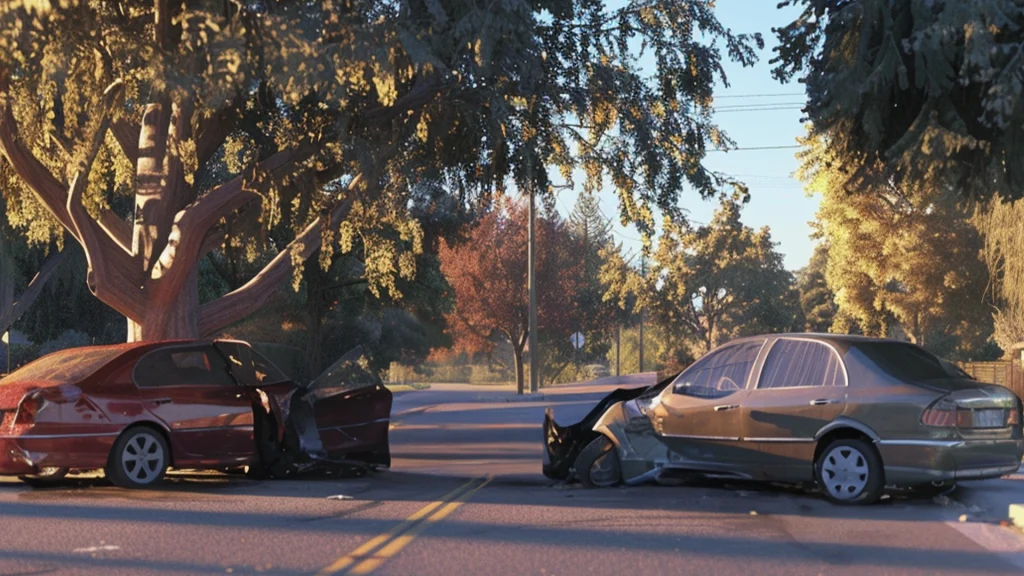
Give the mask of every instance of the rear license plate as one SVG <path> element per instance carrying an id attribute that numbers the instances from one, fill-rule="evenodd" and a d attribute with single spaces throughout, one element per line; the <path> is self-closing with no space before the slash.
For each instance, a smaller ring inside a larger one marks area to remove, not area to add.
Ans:
<path id="1" fill-rule="evenodd" d="M 978 428 L 999 428 L 1005 426 L 1006 418 L 1005 410 L 1001 409 L 985 409 L 974 411 L 974 426 Z"/>

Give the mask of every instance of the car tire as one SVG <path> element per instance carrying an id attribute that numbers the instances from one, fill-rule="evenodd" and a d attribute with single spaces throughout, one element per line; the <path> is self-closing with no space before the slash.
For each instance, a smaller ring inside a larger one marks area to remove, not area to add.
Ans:
<path id="1" fill-rule="evenodd" d="M 582 449 L 574 462 L 574 467 L 577 477 L 585 487 L 609 487 L 619 483 L 621 479 L 621 470 L 617 451 L 614 444 L 604 435 L 600 435 Z"/>
<path id="2" fill-rule="evenodd" d="M 814 465 L 815 477 L 819 487 L 827 499 L 836 504 L 849 505 L 864 505 L 876 503 L 883 494 L 885 482 L 883 465 L 881 459 L 873 446 L 865 441 L 856 439 L 839 439 L 827 445 Z"/>
<path id="3" fill-rule="evenodd" d="M 49 467 L 41 469 L 37 474 L 19 476 L 19 479 L 24 483 L 34 487 L 44 487 L 53 485 L 63 480 L 70 471 L 70 468 L 60 467 Z"/>
<path id="4" fill-rule="evenodd" d="M 112 448 L 105 471 L 107 478 L 116 486 L 132 489 L 147 488 L 159 483 L 168 468 L 171 455 L 168 445 L 160 433 L 146 426 L 135 426 L 122 433 Z"/>

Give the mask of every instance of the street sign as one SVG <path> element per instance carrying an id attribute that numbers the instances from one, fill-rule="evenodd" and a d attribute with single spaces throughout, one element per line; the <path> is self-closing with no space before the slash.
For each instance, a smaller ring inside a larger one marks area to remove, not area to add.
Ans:
<path id="1" fill-rule="evenodd" d="M 584 335 L 580 332 L 575 332 L 570 338 L 572 344 L 577 351 L 582 348 L 585 342 Z"/>
<path id="2" fill-rule="evenodd" d="M 0 337 L 0 341 L 4 344 L 8 344 L 9 342 L 9 331 L 4 333 L 2 337 Z"/>

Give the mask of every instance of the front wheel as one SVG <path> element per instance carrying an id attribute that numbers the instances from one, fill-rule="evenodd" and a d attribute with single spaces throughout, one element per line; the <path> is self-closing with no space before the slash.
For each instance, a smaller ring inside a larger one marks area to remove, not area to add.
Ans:
<path id="1" fill-rule="evenodd" d="M 884 472 L 881 460 L 873 446 L 861 440 L 850 439 L 832 441 L 825 449 L 815 464 L 815 475 L 819 486 L 830 501 L 839 504 L 871 504 L 877 502 L 883 494 L 884 486 Z"/>
<path id="2" fill-rule="evenodd" d="M 581 450 L 574 462 L 574 468 L 581 483 L 586 487 L 609 487 L 619 483 L 621 474 L 619 459 L 615 446 L 607 437 L 600 435 Z"/>
<path id="3" fill-rule="evenodd" d="M 137 426 L 124 432 L 115 443 L 111 451 L 106 469 L 106 475 L 114 485 L 124 488 L 146 488 L 158 483 L 163 477 L 169 464 L 170 451 L 161 434 L 147 427 Z"/>

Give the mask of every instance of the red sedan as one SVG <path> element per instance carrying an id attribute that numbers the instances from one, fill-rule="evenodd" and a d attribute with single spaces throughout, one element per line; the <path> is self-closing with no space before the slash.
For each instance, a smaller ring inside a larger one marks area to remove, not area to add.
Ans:
<path id="1" fill-rule="evenodd" d="M 169 466 L 191 469 L 227 469 L 249 466 L 273 476 L 285 476 L 314 469 L 343 471 L 390 466 L 388 433 L 392 394 L 360 366 L 361 349 L 348 353 L 309 386 L 295 383 L 247 344 L 234 340 L 139 343 L 70 349 L 47 355 L 0 379 L 0 475 L 14 475 L 37 482 L 60 478 L 71 470 L 102 469 L 114 484 L 130 488 L 147 487 L 159 481 Z"/>

